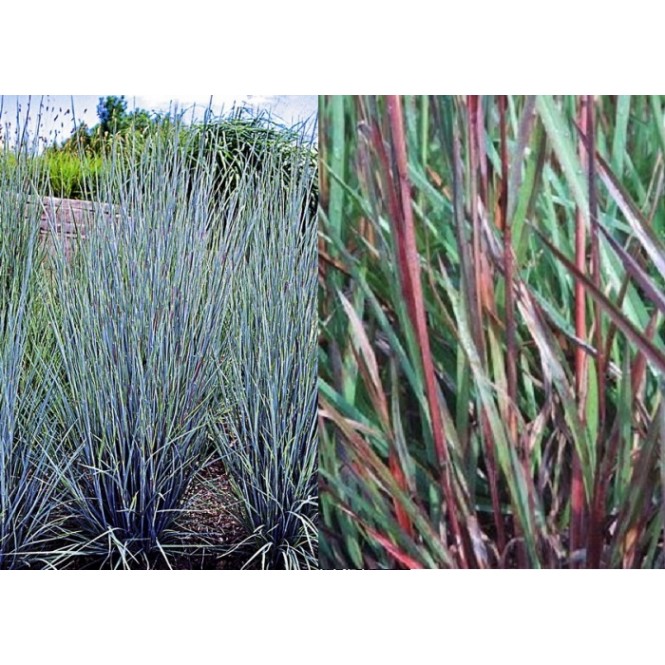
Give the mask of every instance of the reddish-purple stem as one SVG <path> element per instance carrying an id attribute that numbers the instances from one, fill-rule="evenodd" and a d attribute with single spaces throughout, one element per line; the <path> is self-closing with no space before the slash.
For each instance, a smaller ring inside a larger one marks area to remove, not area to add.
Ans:
<path id="1" fill-rule="evenodd" d="M 581 463 L 577 450 L 573 446 L 572 457 L 570 550 L 574 552 L 582 548 L 583 538 L 583 524 L 585 505 L 585 499 Z M 587 359 L 585 350 L 578 346 L 575 350 L 575 387 L 580 417 L 584 423 L 586 415 L 586 369 Z M 585 211 L 578 208 L 576 212 L 575 256 L 575 266 L 580 273 L 586 274 L 586 242 Z M 579 280 L 575 282 L 575 329 L 577 338 L 585 341 L 587 336 L 586 323 L 586 295 L 584 286 Z M 579 112 L 579 124 L 582 131 L 586 133 L 587 123 L 587 98 L 582 96 Z M 579 156 L 584 169 L 586 165 L 585 150 L 582 141 L 580 141 Z"/>
<path id="2" fill-rule="evenodd" d="M 488 206 L 487 195 L 487 170 L 483 139 L 484 134 L 483 125 L 482 99 L 478 96 L 468 96 L 467 101 L 469 117 L 469 150 L 471 166 L 471 210 L 473 234 L 472 244 L 473 248 L 473 267 L 475 284 L 472 291 L 475 295 L 475 302 L 470 304 L 476 306 L 477 320 L 481 322 L 483 313 L 482 294 L 484 289 L 483 270 L 484 266 L 481 245 L 481 226 L 477 200 L 478 196 L 487 210 Z M 498 474 L 495 456 L 493 435 L 485 412 L 480 415 L 486 446 L 486 462 L 492 507 L 499 551 L 503 551 L 507 543 L 498 487 Z M 486 356 L 484 340 L 481 328 L 474 335 L 479 353 L 485 362 Z M 477 192 L 477 174 L 480 170 L 480 188 Z"/>
<path id="3" fill-rule="evenodd" d="M 460 563 L 465 568 L 467 564 L 457 512 L 457 506 L 451 480 L 449 456 L 446 444 L 444 426 L 438 398 L 436 381 L 427 328 L 413 215 L 411 205 L 411 194 L 407 168 L 406 138 L 400 96 L 387 96 L 386 101 L 398 178 L 401 213 L 393 222 L 397 231 L 396 243 L 403 246 L 404 254 L 401 258 L 405 263 L 402 267 L 403 287 L 405 297 L 421 352 L 426 392 L 432 423 L 433 436 L 438 460 L 442 470 L 442 487 L 453 534 L 459 548 Z"/>

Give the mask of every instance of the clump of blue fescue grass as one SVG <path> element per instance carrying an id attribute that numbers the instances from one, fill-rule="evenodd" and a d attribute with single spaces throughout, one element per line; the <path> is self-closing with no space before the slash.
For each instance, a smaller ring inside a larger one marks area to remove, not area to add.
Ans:
<path id="1" fill-rule="evenodd" d="M 318 567 L 316 521 L 317 507 L 316 362 L 316 275 L 317 255 L 315 218 L 307 211 L 306 200 L 316 174 L 311 166 L 293 157 L 271 156 L 253 183 L 242 212 L 243 223 L 252 227 L 253 231 L 244 261 L 234 275 L 230 325 L 222 385 L 231 410 L 228 416 L 215 424 L 217 440 L 241 507 L 238 517 L 248 533 L 249 561 L 267 568 Z M 279 176 L 284 168 L 283 159 L 289 159 L 292 176 L 287 186 Z"/>
<path id="2" fill-rule="evenodd" d="M 187 171 L 186 148 L 178 130 L 169 135 L 156 133 L 131 160 L 125 154 L 112 156 L 110 168 L 96 185 L 102 202 L 112 205 L 110 217 L 98 210 L 72 261 L 57 260 L 54 273 L 57 304 L 52 310 L 63 381 L 57 384 L 53 408 L 73 460 L 63 475 L 68 496 L 69 532 L 81 555 L 103 555 L 112 566 L 150 565 L 156 555 L 168 559 L 168 546 L 186 488 L 197 469 L 205 449 L 208 413 L 216 409 L 218 367 L 231 278 L 250 227 L 237 228 L 236 200 L 227 200 L 224 206 L 212 206 L 213 180 L 204 162 Z"/>
<path id="3" fill-rule="evenodd" d="M 40 366 L 29 360 L 30 330 L 34 324 L 37 263 L 40 257 L 38 242 L 39 224 L 38 210 L 30 201 L 29 183 L 34 175 L 24 154 L 13 154 L 3 151 L 0 155 L 0 568 L 17 568 L 35 565 L 55 535 L 53 509 L 56 503 L 57 477 L 50 462 L 53 432 L 48 423 L 44 393 L 40 386 Z"/>

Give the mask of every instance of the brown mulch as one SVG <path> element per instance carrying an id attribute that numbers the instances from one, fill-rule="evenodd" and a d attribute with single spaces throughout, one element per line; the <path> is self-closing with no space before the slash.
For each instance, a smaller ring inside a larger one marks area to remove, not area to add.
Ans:
<path id="1" fill-rule="evenodd" d="M 190 484 L 184 499 L 185 510 L 178 522 L 178 529 L 188 533 L 183 539 L 183 545 L 191 545 L 195 547 L 205 543 L 199 554 L 194 551 L 182 556 L 175 557 L 175 569 L 240 569 L 244 562 L 241 552 L 232 550 L 244 539 L 243 529 L 232 514 L 237 500 L 234 495 L 227 475 L 221 462 L 213 462 L 206 466 Z"/>

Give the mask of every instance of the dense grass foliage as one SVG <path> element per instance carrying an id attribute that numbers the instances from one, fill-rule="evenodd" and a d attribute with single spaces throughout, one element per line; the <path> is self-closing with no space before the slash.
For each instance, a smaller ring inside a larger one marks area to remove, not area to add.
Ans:
<path id="1" fill-rule="evenodd" d="M 228 353 L 231 360 L 225 368 L 229 389 L 227 403 L 232 404 L 231 411 L 216 429 L 220 448 L 229 467 L 242 508 L 239 517 L 252 537 L 245 546 L 263 567 L 318 568 L 316 519 L 317 505 L 317 462 L 316 409 L 317 386 L 316 337 L 316 229 L 313 216 L 303 210 L 312 182 L 312 166 L 291 164 L 293 174 L 285 191 L 278 176 L 254 181 L 244 214 L 253 230 L 254 241 L 248 249 L 244 262 L 235 273 Z M 264 166 L 277 174 L 284 167 L 282 156 L 276 155 Z"/>
<path id="2" fill-rule="evenodd" d="M 317 567 L 313 522 L 316 518 L 315 357 L 315 219 L 302 217 L 316 172 L 303 137 L 294 152 L 272 151 L 257 138 L 255 148 L 267 162 L 259 169 L 247 162 L 232 176 L 234 187 L 220 187 L 219 161 L 197 128 L 185 128 L 177 120 L 145 132 L 141 141 L 112 141 L 99 169 L 83 168 L 82 190 L 97 201 L 70 253 L 63 252 L 65 238 L 54 226 L 44 239 L 54 247 L 47 253 L 39 241 L 39 196 L 56 194 L 45 175 L 46 161 L 28 153 L 3 155 L 0 206 L 2 212 L 0 370 L 2 380 L 0 480 L 0 566 L 139 568 L 182 566 L 188 552 L 208 551 L 208 561 L 238 547 L 236 541 L 216 546 L 223 534 L 182 532 L 188 490 L 206 463 L 221 459 L 241 504 L 237 517 L 246 530 L 244 553 L 248 565 L 266 567 Z M 281 180 L 287 167 L 297 174 L 288 184 Z M 281 290 L 288 277 L 294 289 Z"/>
<path id="3" fill-rule="evenodd" d="M 232 272 L 239 261 L 252 227 L 245 223 L 240 234 L 234 220 L 210 219 L 212 183 L 204 170 L 197 174 L 192 196 L 186 196 L 185 152 L 179 146 L 157 140 L 147 145 L 129 170 L 122 161 L 104 184 L 103 202 L 118 201 L 112 221 L 99 214 L 86 241 L 81 243 L 75 260 L 68 264 L 61 251 L 55 278 L 59 306 L 53 325 L 57 333 L 63 379 L 56 408 L 74 459 L 66 476 L 75 515 L 75 532 L 86 542 L 85 553 L 109 550 L 109 557 L 126 561 L 148 556 L 162 550 L 188 484 L 199 466 L 206 441 L 206 422 L 217 392 L 216 382 Z M 230 219 L 237 202 L 228 200 L 223 207 Z M 224 227 L 227 233 L 213 233 L 210 229 Z"/>
<path id="4" fill-rule="evenodd" d="M 323 567 L 663 567 L 665 411 L 664 405 L 665 211 L 663 204 L 665 129 L 662 97 L 469 97 L 335 97 L 322 99 L 320 113 L 322 159 L 319 315 L 321 323 L 320 370 L 322 561 Z"/>
<path id="5" fill-rule="evenodd" d="M 39 222 L 20 186 L 21 182 L 34 178 L 34 170 L 22 154 L 13 157 L 11 169 L 0 166 L 0 569 L 37 565 L 40 552 L 48 547 L 54 533 L 52 516 L 57 487 L 56 477 L 50 464 L 53 442 L 47 420 L 46 403 L 43 391 L 39 389 L 39 368 L 28 359 L 32 318 L 36 316 L 35 297 L 39 256 L 38 240 Z"/>
<path id="6" fill-rule="evenodd" d="M 38 161 L 42 161 L 42 177 L 38 187 L 39 191 L 50 192 L 57 197 L 84 200 L 97 197 L 96 185 L 98 177 L 104 166 L 104 161 L 101 157 L 92 155 L 79 155 L 61 151 L 46 152 Z"/>
<path id="7" fill-rule="evenodd" d="M 223 191 L 233 190 L 242 181 L 243 175 L 248 169 L 256 173 L 272 172 L 271 177 L 282 184 L 282 194 L 288 196 L 290 186 L 302 186 L 301 176 L 303 168 L 311 170 L 316 169 L 318 154 L 308 143 L 303 142 L 303 137 L 309 129 L 304 125 L 287 128 L 272 122 L 269 117 L 262 115 L 250 117 L 237 112 L 222 121 L 212 118 L 198 126 L 195 131 L 199 141 L 193 143 L 189 154 L 194 165 L 201 159 L 207 160 L 210 155 L 214 155 L 213 168 L 218 188 Z M 310 178 L 306 184 L 304 200 L 311 215 L 316 213 L 318 202 L 318 179 Z"/>

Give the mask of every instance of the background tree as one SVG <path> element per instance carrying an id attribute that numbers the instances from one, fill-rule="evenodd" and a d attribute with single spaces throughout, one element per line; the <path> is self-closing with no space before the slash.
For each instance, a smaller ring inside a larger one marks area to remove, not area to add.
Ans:
<path id="1" fill-rule="evenodd" d="M 124 95 L 120 96 L 115 96 L 112 95 L 100 98 L 97 108 L 97 114 L 100 121 L 98 126 L 99 130 L 102 135 L 112 135 L 126 128 L 130 119 L 127 113 L 127 103 Z"/>

